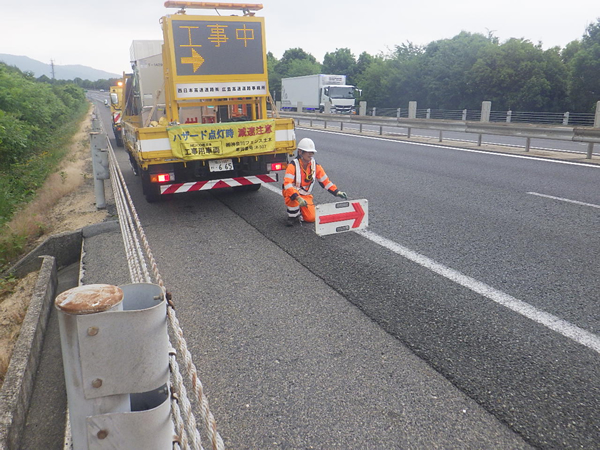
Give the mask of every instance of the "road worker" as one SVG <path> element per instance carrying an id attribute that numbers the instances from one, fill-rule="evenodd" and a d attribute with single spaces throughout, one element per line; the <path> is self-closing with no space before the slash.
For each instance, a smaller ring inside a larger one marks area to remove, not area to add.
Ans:
<path id="1" fill-rule="evenodd" d="M 283 190 L 283 195 L 287 210 L 288 217 L 287 222 L 287 226 L 291 226 L 302 221 L 314 223 L 316 217 L 315 208 L 311 192 L 316 181 L 333 195 L 347 200 L 347 194 L 339 190 L 334 183 L 331 182 L 321 165 L 317 164 L 313 157 L 316 152 L 314 141 L 308 138 L 304 138 L 298 143 L 297 150 L 297 157 L 292 160 L 288 165 L 284 179 Z"/>

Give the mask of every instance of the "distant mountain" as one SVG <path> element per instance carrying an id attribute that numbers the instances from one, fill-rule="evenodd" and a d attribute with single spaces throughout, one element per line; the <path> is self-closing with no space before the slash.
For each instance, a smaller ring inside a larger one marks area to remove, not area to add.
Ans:
<path id="1" fill-rule="evenodd" d="M 71 80 L 78 78 L 85 80 L 95 81 L 99 79 L 119 78 L 123 75 L 111 73 L 85 66 L 79 65 L 60 65 L 54 64 L 54 70 L 55 78 L 61 80 Z M 0 62 L 3 62 L 10 66 L 15 66 L 22 71 L 28 71 L 33 72 L 36 78 L 45 75 L 49 78 L 52 78 L 52 72 L 51 65 L 43 63 L 25 56 L 20 56 L 5 54 L 0 54 Z"/>

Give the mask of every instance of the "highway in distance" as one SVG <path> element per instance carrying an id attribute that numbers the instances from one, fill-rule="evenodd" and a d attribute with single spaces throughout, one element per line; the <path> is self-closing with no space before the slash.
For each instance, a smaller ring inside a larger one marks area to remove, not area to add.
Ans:
<path id="1" fill-rule="evenodd" d="M 208 244 L 211 239 L 223 239 L 230 212 L 326 283 L 380 327 L 534 447 L 547 449 L 598 448 L 600 441 L 600 285 L 599 269 L 600 167 L 448 147 L 297 128 L 297 139 L 310 136 L 316 143 L 318 159 L 333 182 L 352 199 L 369 199 L 369 228 L 364 232 L 319 237 L 308 224 L 287 229 L 285 209 L 278 186 L 264 186 L 255 193 L 235 193 L 228 189 L 177 196 L 155 204 L 144 203 L 139 180 L 129 170 L 122 149 L 116 149 L 139 214 L 168 285 L 197 290 L 213 295 L 233 284 L 244 284 L 241 265 L 199 287 L 193 279 L 220 256 Z M 285 296 L 286 268 L 281 266 L 282 280 L 266 280 L 256 289 L 268 289 Z M 225 252 L 233 247 L 243 250 L 246 236 L 232 233 L 221 242 Z M 314 189 L 316 203 L 329 203 L 336 200 L 317 185 Z M 223 227 L 206 230 L 202 225 L 216 220 L 223 215 Z"/>

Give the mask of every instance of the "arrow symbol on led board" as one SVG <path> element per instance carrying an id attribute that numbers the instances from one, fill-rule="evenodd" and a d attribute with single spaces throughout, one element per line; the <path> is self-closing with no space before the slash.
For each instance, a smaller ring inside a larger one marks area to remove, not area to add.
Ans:
<path id="1" fill-rule="evenodd" d="M 192 64 L 193 66 L 193 71 L 196 72 L 199 67 L 204 63 L 205 59 L 193 48 L 191 49 L 192 55 L 193 56 L 187 57 L 182 57 L 181 59 L 181 63 L 184 64 Z"/>

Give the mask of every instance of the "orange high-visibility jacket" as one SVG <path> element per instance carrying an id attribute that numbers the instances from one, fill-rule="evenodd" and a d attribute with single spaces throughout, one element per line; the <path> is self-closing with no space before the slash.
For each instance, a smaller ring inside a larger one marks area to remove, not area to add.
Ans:
<path id="1" fill-rule="evenodd" d="M 297 157 L 288 164 L 284 178 L 283 193 L 285 197 L 294 200 L 300 195 L 310 195 L 315 182 L 318 181 L 321 186 L 335 196 L 338 191 L 337 187 L 328 177 L 321 165 L 317 164 L 314 159 L 305 168 Z"/>

